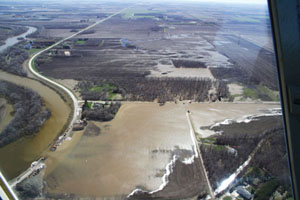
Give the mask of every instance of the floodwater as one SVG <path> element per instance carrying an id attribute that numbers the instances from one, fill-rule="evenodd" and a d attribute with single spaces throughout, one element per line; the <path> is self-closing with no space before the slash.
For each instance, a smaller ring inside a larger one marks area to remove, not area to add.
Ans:
<path id="1" fill-rule="evenodd" d="M 34 136 L 28 137 L 24 137 L 12 143 L 0 148 L 0 169 L 4 176 L 9 180 L 19 175 L 23 171 L 27 169 L 30 165 L 32 161 L 36 160 L 49 150 L 50 146 L 62 129 L 67 122 L 68 117 L 71 111 L 71 109 L 67 103 L 63 101 L 57 93 L 51 89 L 45 86 L 37 81 L 23 77 L 18 76 L 6 73 L 7 72 L 0 71 L 0 80 L 4 80 L 30 88 L 38 93 L 43 99 L 47 108 L 51 111 L 51 116 L 44 124 L 39 132 Z"/>
<path id="2" fill-rule="evenodd" d="M 260 115 L 264 114 L 266 110 L 271 109 L 277 108 L 281 108 L 280 104 L 256 103 L 197 103 L 193 104 L 187 105 L 187 109 L 191 110 L 191 118 L 194 125 L 195 131 L 203 137 L 208 137 L 216 132 L 209 130 L 204 130 L 200 128 L 202 127 L 209 126 L 227 119 L 236 120 L 241 120 L 247 116 L 254 115 Z"/>
<path id="3" fill-rule="evenodd" d="M 280 108 L 279 104 L 250 103 L 246 104 L 226 103 L 196 103 L 188 104 L 187 102 L 173 103 L 167 103 L 163 106 L 159 106 L 157 103 L 125 102 L 121 107 L 114 120 L 105 123 L 93 122 L 102 129 L 99 136 L 85 136 L 83 132 L 76 132 L 71 141 L 67 141 L 54 152 L 51 152 L 46 162 L 47 165 L 45 179 L 47 192 L 56 194 L 71 193 L 83 197 L 120 197 L 128 195 L 137 187 L 152 191 L 158 189 L 162 182 L 162 176 L 166 172 L 165 168 L 176 151 L 175 149 L 185 149 L 192 153 L 193 147 L 193 143 L 189 133 L 190 131 L 186 115 L 187 110 L 190 110 L 192 122 L 197 131 L 203 133 L 199 126 L 207 126 L 226 119 L 240 119 L 247 115 L 263 114 L 266 109 Z M 189 158 L 190 154 L 181 156 L 181 159 Z"/>
<path id="4" fill-rule="evenodd" d="M 9 39 L 5 40 L 5 44 L 0 46 L 0 53 L 1 53 L 9 47 L 14 45 L 18 43 L 19 42 L 21 41 L 17 39 L 20 38 L 24 38 L 28 35 L 36 31 L 37 29 L 34 27 L 27 26 L 28 30 L 24 33 L 13 37 L 7 38 Z"/>
<path id="5" fill-rule="evenodd" d="M 168 65 L 158 64 L 153 71 L 152 69 L 151 71 L 151 75 L 148 76 L 153 77 L 172 77 L 191 78 L 208 78 L 214 80 L 214 78 L 209 69 L 207 68 L 176 68 L 172 65 Z"/>
<path id="6" fill-rule="evenodd" d="M 106 197 L 128 195 L 138 186 L 145 188 L 150 191 L 158 189 L 163 182 L 161 177 L 166 173 L 165 168 L 172 158 L 172 154 L 176 148 L 188 150 L 190 154 L 182 155 L 182 159 L 188 158 L 192 155 L 193 143 L 190 136 L 190 131 L 186 115 L 186 111 L 184 107 L 174 103 L 168 103 L 164 106 L 160 106 L 156 103 L 142 103 L 126 102 L 121 107 L 114 120 L 104 123 L 94 122 L 101 130 L 100 136 L 86 136 L 81 132 L 76 132 L 71 141 L 67 141 L 48 157 L 45 180 L 47 184 L 47 191 L 51 193 L 71 193 L 86 197 L 95 196 Z"/>

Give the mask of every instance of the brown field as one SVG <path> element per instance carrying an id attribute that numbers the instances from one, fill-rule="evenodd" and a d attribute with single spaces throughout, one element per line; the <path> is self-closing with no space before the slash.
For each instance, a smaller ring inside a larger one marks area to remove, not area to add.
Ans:
<path id="1" fill-rule="evenodd" d="M 69 41 L 71 56 L 67 57 L 61 53 L 53 54 L 49 60 L 38 66 L 38 70 L 53 78 L 85 80 L 102 77 L 106 79 L 115 76 L 120 77 L 130 76 L 165 77 L 188 78 L 208 78 L 214 80 L 222 80 L 228 82 L 237 82 L 244 85 L 255 85 L 262 84 L 273 90 L 277 89 L 276 71 L 273 50 L 264 46 L 270 39 L 270 31 L 264 22 L 256 24 L 260 42 L 254 41 L 249 35 L 253 34 L 254 24 L 241 23 L 237 25 L 230 20 L 224 24 L 215 22 L 205 22 L 196 17 L 192 11 L 192 16 L 186 17 L 179 8 L 174 16 L 164 9 L 154 12 L 148 10 L 150 17 L 139 17 L 147 14 L 138 13 L 138 9 L 146 10 L 136 7 L 138 18 L 127 18 L 123 16 L 132 11 L 126 11 L 94 27 L 91 33 L 77 35 L 77 39 L 88 39 L 85 43 L 80 45 L 76 44 L 76 39 Z M 202 64 L 203 68 L 193 67 L 186 68 L 174 66 L 174 59 L 183 62 L 197 62 Z M 122 46 L 122 38 L 129 41 L 130 47 Z M 245 37 L 238 33 L 239 27 Z M 160 16 L 168 16 L 166 18 Z"/>

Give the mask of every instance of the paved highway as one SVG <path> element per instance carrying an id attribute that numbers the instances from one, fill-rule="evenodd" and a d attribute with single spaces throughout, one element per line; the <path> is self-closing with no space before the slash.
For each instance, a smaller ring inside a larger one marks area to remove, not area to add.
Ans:
<path id="1" fill-rule="evenodd" d="M 47 82 L 61 89 L 67 93 L 69 95 L 73 102 L 74 107 L 73 116 L 72 120 L 69 126 L 66 130 L 67 130 L 66 134 L 68 135 L 72 130 L 73 125 L 74 123 L 77 119 L 79 111 L 78 103 L 79 103 L 76 96 L 67 88 L 61 84 L 58 83 L 42 75 L 36 71 L 35 70 L 33 66 L 34 66 L 34 59 L 38 56 L 47 51 L 51 49 L 65 41 L 72 38 L 89 29 L 105 21 L 122 12 L 128 8 L 125 8 L 105 18 L 100 20 L 93 24 L 71 35 L 42 50 L 33 55 L 30 59 L 28 63 L 28 68 L 31 73 L 38 78 Z M 40 169 L 44 168 L 45 164 L 39 160 L 37 164 L 33 166 L 30 167 L 16 178 L 11 181 L 10 180 L 10 185 L 13 189 L 16 185 L 24 180 L 37 170 Z"/>
<path id="2" fill-rule="evenodd" d="M 31 73 L 35 76 L 61 89 L 67 93 L 69 95 L 73 102 L 74 108 L 73 113 L 73 117 L 68 129 L 67 134 L 68 135 L 72 130 L 73 125 L 74 123 L 77 119 L 79 111 L 78 102 L 78 101 L 75 95 L 67 88 L 61 84 L 58 83 L 42 75 L 34 69 L 34 59 L 36 58 L 43 53 L 51 49 L 67 40 L 68 40 L 74 37 L 87 30 L 92 28 L 97 25 L 105 21 L 129 8 L 125 8 L 105 18 L 100 20 L 89 26 L 65 38 L 46 48 L 38 52 L 31 57 L 28 63 L 28 68 Z"/>

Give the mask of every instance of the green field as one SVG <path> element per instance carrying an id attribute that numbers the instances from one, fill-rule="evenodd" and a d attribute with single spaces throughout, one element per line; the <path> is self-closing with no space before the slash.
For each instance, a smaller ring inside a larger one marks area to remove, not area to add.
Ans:
<path id="1" fill-rule="evenodd" d="M 217 151 L 221 151 L 225 149 L 225 146 L 219 145 L 213 145 Z"/>
<path id="2" fill-rule="evenodd" d="M 216 138 L 208 137 L 210 138 L 201 138 L 201 142 L 207 144 L 214 144 L 216 140 Z"/>
<path id="3" fill-rule="evenodd" d="M 76 44 L 81 45 L 85 44 L 87 42 L 84 40 L 78 40 L 77 39 Z"/>
<path id="4" fill-rule="evenodd" d="M 108 99 L 110 100 L 121 99 L 122 97 L 121 95 L 115 92 L 117 88 L 117 87 L 108 83 L 100 85 L 98 85 L 94 86 L 87 91 L 91 92 L 95 92 L 104 93 L 106 94 Z"/>
<path id="5" fill-rule="evenodd" d="M 104 91 L 111 92 L 116 89 L 116 87 L 108 83 L 100 85 L 97 85 L 89 89 L 89 91 L 94 91 L 99 92 Z"/>
<path id="6" fill-rule="evenodd" d="M 244 16 L 236 16 L 231 19 L 234 21 L 245 23 L 259 23 L 260 21 L 260 20 L 255 18 Z"/>
<path id="7" fill-rule="evenodd" d="M 40 48 L 32 48 L 28 50 L 27 51 L 29 55 L 34 55 L 32 54 L 38 53 L 36 52 L 43 50 Z"/>
<path id="8" fill-rule="evenodd" d="M 254 100 L 259 99 L 263 100 L 264 101 L 280 101 L 279 91 L 274 91 L 265 86 L 261 85 L 256 85 L 258 86 L 248 87 L 244 87 L 243 96 L 245 98 L 250 98 Z"/>
<path id="9" fill-rule="evenodd" d="M 93 102 L 92 104 L 92 102 L 88 102 L 87 105 L 87 107 L 91 109 L 92 107 Z"/>

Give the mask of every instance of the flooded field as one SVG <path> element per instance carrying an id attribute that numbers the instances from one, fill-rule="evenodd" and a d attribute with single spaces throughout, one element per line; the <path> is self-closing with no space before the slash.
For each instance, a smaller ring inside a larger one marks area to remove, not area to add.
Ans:
<path id="1" fill-rule="evenodd" d="M 209 130 L 203 130 L 199 127 L 209 126 L 222 121 L 230 119 L 233 120 L 244 120 L 246 116 L 255 115 L 264 115 L 268 109 L 281 108 L 280 104 L 253 103 L 213 103 L 215 104 L 203 103 L 204 104 L 198 103 L 200 104 L 193 104 L 187 105 L 187 109 L 191 110 L 191 115 L 192 121 L 194 125 L 195 131 L 202 137 L 207 137 L 215 133 Z"/>
<path id="2" fill-rule="evenodd" d="M 162 183 L 162 176 L 166 172 L 165 168 L 172 158 L 172 155 L 177 155 L 183 160 L 189 158 L 192 154 L 192 141 L 189 132 L 189 127 L 186 116 L 187 109 L 191 111 L 192 120 L 196 130 L 205 136 L 210 135 L 206 131 L 200 130 L 200 126 L 210 125 L 229 118 L 234 119 L 239 119 L 246 115 L 258 114 L 263 113 L 263 110 L 271 108 L 278 108 L 280 105 L 254 104 L 243 104 L 223 103 L 217 104 L 201 103 L 183 104 L 182 102 L 177 104 L 171 103 L 161 106 L 155 103 L 133 103 L 126 102 L 121 108 L 113 121 L 104 123 L 94 122 L 89 122 L 96 124 L 101 130 L 98 136 L 80 132 L 76 132 L 71 141 L 68 141 L 64 144 L 55 152 L 50 154 L 47 163 L 47 169 L 45 178 L 47 185 L 47 192 L 53 194 L 71 193 L 80 196 L 88 197 L 93 196 L 109 197 L 114 196 L 126 196 L 138 186 L 147 190 L 152 191 L 159 188 Z M 187 153 L 182 154 L 183 150 Z"/>
<path id="3" fill-rule="evenodd" d="M 0 80 L 4 80 L 30 88 L 37 92 L 43 99 L 47 108 L 51 111 L 51 116 L 45 123 L 42 127 L 40 131 L 35 136 L 22 138 L 0 149 L 0 156 L 1 170 L 4 175 L 8 180 L 16 176 L 29 167 L 32 161 L 39 158 L 44 152 L 49 150 L 50 145 L 60 132 L 67 121 L 69 115 L 71 111 L 70 107 L 64 102 L 56 92 L 36 81 L 26 78 L 24 78 L 10 74 L 0 71 Z"/>
<path id="4" fill-rule="evenodd" d="M 162 183 L 162 176 L 166 173 L 165 169 L 176 150 L 181 149 L 189 150 L 185 155 L 180 155 L 182 159 L 191 157 L 192 151 L 192 141 L 190 137 L 188 122 L 186 116 L 186 110 L 182 106 L 171 103 L 161 106 L 155 103 L 124 103 L 113 121 L 105 123 L 100 123 L 94 122 L 101 130 L 100 136 L 86 136 L 81 133 L 75 133 L 74 138 L 67 144 L 67 148 L 57 149 L 61 153 L 55 152 L 48 160 L 46 176 L 47 188 L 48 192 L 53 193 L 71 193 L 83 196 L 116 196 L 127 195 L 133 191 L 138 185 L 148 190 L 157 190 Z M 70 152 L 63 159 L 61 155 L 68 151 Z M 57 165 L 53 172 L 51 165 Z M 81 137 L 80 142 L 78 137 Z M 77 143 L 76 145 L 70 143 Z"/>
<path id="5" fill-rule="evenodd" d="M 172 77 L 191 78 L 206 78 L 215 79 L 208 68 L 176 68 L 172 65 L 166 65 L 158 64 L 155 68 L 155 70 L 152 70 L 151 73 L 150 77 Z"/>

